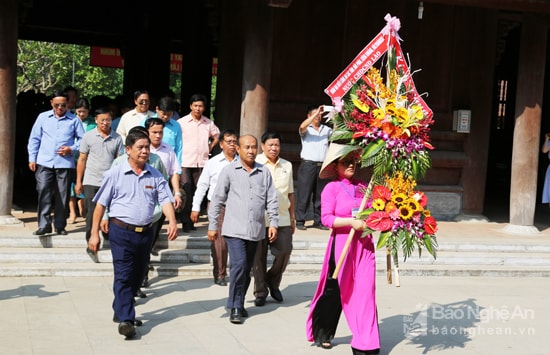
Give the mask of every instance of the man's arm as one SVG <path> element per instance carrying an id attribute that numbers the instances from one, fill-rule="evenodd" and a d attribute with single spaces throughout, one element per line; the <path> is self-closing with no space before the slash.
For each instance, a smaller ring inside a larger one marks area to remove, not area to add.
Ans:
<path id="1" fill-rule="evenodd" d="M 310 112 L 307 116 L 305 120 L 303 120 L 299 127 L 299 134 L 301 135 L 305 134 L 306 131 L 308 126 L 312 123 L 315 118 L 318 117 L 320 118 L 323 112 L 323 107 L 322 105 L 317 108 L 317 109 Z"/>
<path id="2" fill-rule="evenodd" d="M 295 212 L 295 208 L 294 193 L 289 193 L 288 196 L 290 202 L 289 209 L 289 213 L 291 221 L 291 233 L 294 234 L 295 232 L 296 223 Z"/>
<path id="3" fill-rule="evenodd" d="M 77 164 L 76 173 L 75 189 L 75 193 L 78 195 L 82 194 L 83 190 L 83 186 L 82 184 L 83 180 L 83 176 L 85 171 L 87 160 L 87 154 L 85 153 L 80 153 Z"/>
<path id="4" fill-rule="evenodd" d="M 166 203 L 160 207 L 162 207 L 163 214 L 167 217 L 166 218 L 169 223 L 167 228 L 168 240 L 172 241 L 176 239 L 178 235 L 177 234 L 178 229 L 177 226 L 177 219 L 176 221 L 174 206 L 170 203 Z"/>
<path id="5" fill-rule="evenodd" d="M 212 128 L 210 134 L 211 141 L 209 145 L 209 152 L 211 152 L 214 147 L 218 144 L 219 140 L 220 131 L 218 127 L 213 123 L 212 124 Z"/>
<path id="6" fill-rule="evenodd" d="M 103 215 L 105 211 L 105 206 L 101 205 L 100 203 L 96 203 L 96 206 L 93 215 L 93 220 L 91 228 L 91 233 L 90 238 L 88 242 L 88 246 L 90 250 L 92 250 L 95 254 L 99 250 L 100 242 L 99 231 L 100 225 Z"/>
<path id="7" fill-rule="evenodd" d="M 209 152 L 211 152 L 214 147 L 218 144 L 219 140 L 219 135 L 218 135 L 214 137 L 212 137 L 212 140 L 209 145 Z"/>
<path id="8" fill-rule="evenodd" d="M 179 208 L 182 204 L 183 200 L 182 199 L 182 194 L 180 190 L 180 174 L 176 173 L 170 177 L 170 181 L 172 188 L 174 196 L 175 201 L 174 206 L 175 209 Z"/>

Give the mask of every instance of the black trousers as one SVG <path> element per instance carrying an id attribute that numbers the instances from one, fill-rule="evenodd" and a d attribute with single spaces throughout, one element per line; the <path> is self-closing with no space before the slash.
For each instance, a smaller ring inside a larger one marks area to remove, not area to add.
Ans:
<path id="1" fill-rule="evenodd" d="M 313 214 L 314 224 L 320 224 L 321 220 L 321 204 L 320 195 L 322 190 L 328 181 L 325 179 L 320 179 L 319 174 L 321 167 L 321 163 L 312 162 L 303 160 L 299 167 L 297 175 L 296 202 L 295 212 L 297 224 L 302 224 L 306 221 L 308 212 L 312 203 L 313 205 Z"/>

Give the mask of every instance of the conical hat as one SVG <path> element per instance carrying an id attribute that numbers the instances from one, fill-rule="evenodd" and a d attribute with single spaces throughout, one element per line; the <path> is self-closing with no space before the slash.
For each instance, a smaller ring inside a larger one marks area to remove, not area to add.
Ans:
<path id="1" fill-rule="evenodd" d="M 328 179 L 336 177 L 336 169 L 332 163 L 341 158 L 347 156 L 351 152 L 361 149 L 361 147 L 331 142 L 321 168 L 319 175 L 320 179 Z"/>

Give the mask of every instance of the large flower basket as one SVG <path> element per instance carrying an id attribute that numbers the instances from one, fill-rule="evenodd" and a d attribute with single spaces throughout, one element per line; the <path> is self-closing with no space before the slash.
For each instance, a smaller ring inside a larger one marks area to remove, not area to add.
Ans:
<path id="1" fill-rule="evenodd" d="M 391 263 L 393 258 L 396 287 L 399 286 L 399 250 L 403 253 L 404 261 L 416 250 L 421 254 L 424 249 L 436 259 L 437 245 L 436 236 L 437 222 L 430 212 L 426 195 L 417 189 L 417 181 L 424 177 L 431 165 L 429 150 L 433 149 L 429 137 L 430 127 L 433 123 L 433 113 L 415 87 L 410 69 L 400 45 L 400 20 L 388 14 L 385 18 L 387 24 L 381 31 L 331 84 L 325 91 L 331 98 L 333 104 L 327 116 L 334 124 L 334 133 L 329 140 L 350 145 L 350 151 L 359 147 L 361 167 L 372 167 L 371 181 L 365 191 L 361 210 L 356 217 L 365 221 L 368 228 L 363 235 L 378 232 L 377 248 L 387 247 L 388 283 L 392 283 L 392 272 Z M 347 252 L 345 247 L 333 276 L 336 277 Z M 380 68 L 373 66 L 377 61 L 381 62 Z M 353 230 L 348 239 L 353 238 Z"/>

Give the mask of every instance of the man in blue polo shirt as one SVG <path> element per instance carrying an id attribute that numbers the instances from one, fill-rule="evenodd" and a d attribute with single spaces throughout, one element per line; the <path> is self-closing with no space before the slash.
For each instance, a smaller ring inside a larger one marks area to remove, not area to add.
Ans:
<path id="1" fill-rule="evenodd" d="M 135 317 L 134 296 L 139 288 L 148 265 L 149 257 L 153 240 L 154 231 L 151 227 L 155 205 L 159 204 L 169 223 L 167 228 L 168 240 L 177 239 L 177 225 L 172 195 L 167 182 L 163 175 L 147 163 L 150 153 L 150 140 L 146 133 L 138 130 L 131 130 L 126 139 L 126 151 L 128 159 L 105 172 L 100 188 L 93 199 L 96 204 L 93 219 L 92 229 L 88 247 L 96 253 L 100 245 L 99 228 L 109 235 L 114 271 L 114 300 L 113 304 L 114 318 L 119 321 L 118 332 L 128 338 L 134 337 L 136 333 L 135 326 L 142 324 Z M 109 222 L 100 222 L 107 207 L 109 211 Z"/>

